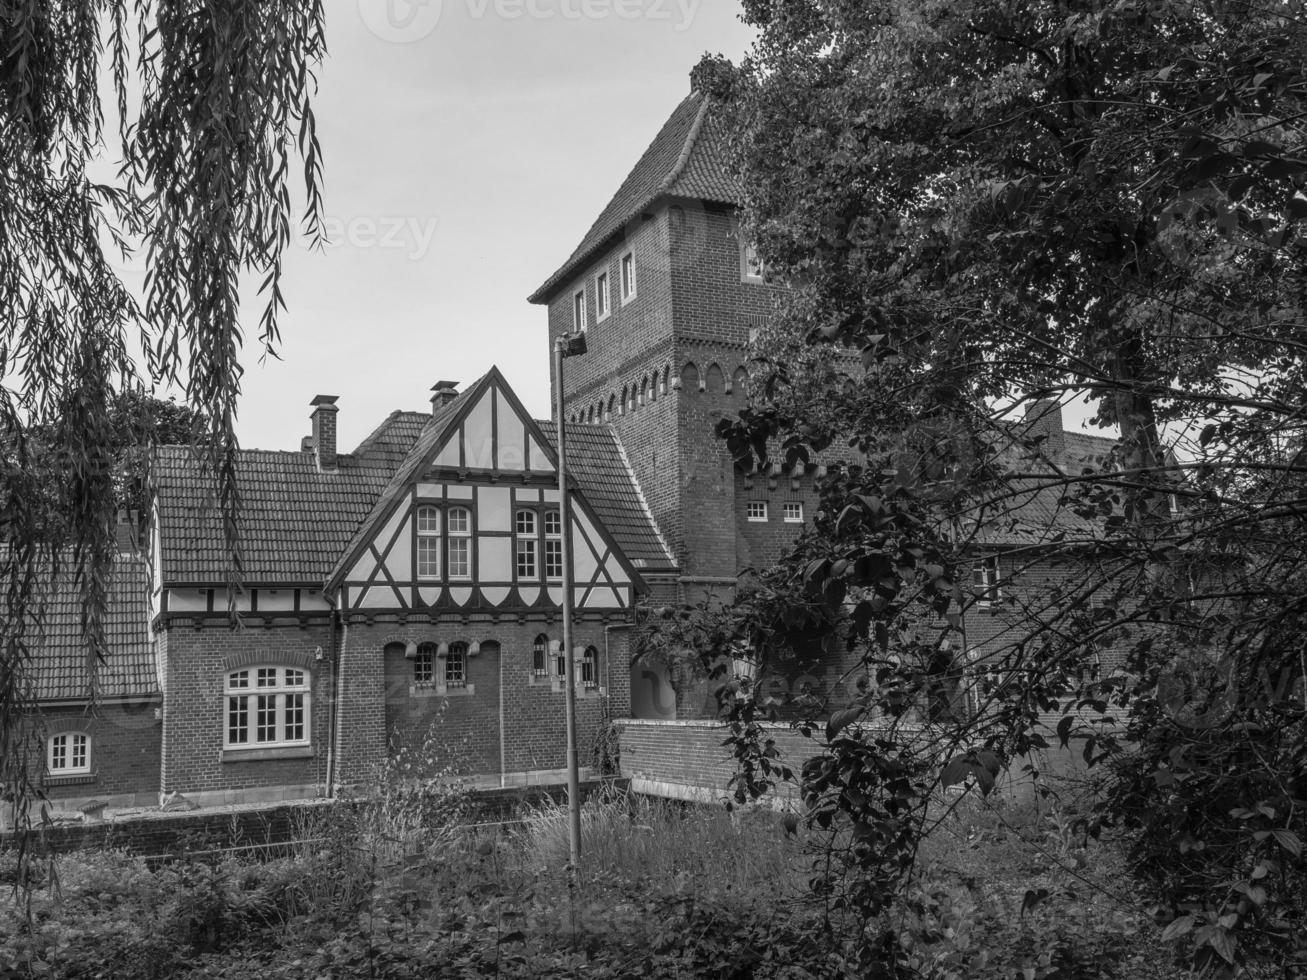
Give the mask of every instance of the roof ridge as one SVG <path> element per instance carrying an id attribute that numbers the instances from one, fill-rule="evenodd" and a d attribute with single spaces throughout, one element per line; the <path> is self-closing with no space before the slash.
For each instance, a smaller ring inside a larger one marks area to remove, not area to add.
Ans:
<path id="1" fill-rule="evenodd" d="M 670 565 L 677 566 L 677 560 L 652 513 L 640 483 L 634 471 L 622 440 L 618 437 L 615 429 L 611 423 L 603 423 L 602 428 L 606 430 L 612 442 L 616 445 L 619 456 L 635 490 L 637 498 L 644 513 L 654 531 L 656 537 Z"/>
<path id="2" fill-rule="evenodd" d="M 684 172 L 698 138 L 711 101 L 708 97 L 704 96 L 688 133 L 681 151 L 671 170 L 659 186 L 655 197 L 669 193 Z"/>

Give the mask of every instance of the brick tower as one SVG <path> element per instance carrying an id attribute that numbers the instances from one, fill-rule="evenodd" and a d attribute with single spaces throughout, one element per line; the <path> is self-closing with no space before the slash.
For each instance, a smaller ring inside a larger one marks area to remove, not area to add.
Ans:
<path id="1" fill-rule="evenodd" d="M 655 597 L 693 601 L 707 594 L 728 595 L 741 569 L 768 560 L 799 528 L 812 504 L 811 484 L 739 473 L 712 428 L 721 416 L 741 408 L 747 395 L 749 342 L 775 306 L 775 288 L 764 283 L 750 246 L 740 237 L 736 215 L 740 194 L 725 165 L 725 131 L 710 99 L 694 90 L 675 110 L 568 260 L 529 299 L 548 308 L 549 339 L 579 328 L 587 333 L 589 353 L 567 362 L 563 410 L 568 421 L 611 425 L 617 433 L 654 518 L 680 565 L 679 576 L 650 581 Z"/>

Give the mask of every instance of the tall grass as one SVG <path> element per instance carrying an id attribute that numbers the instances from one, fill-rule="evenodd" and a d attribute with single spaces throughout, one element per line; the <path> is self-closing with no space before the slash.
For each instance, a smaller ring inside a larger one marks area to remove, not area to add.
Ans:
<path id="1" fill-rule="evenodd" d="M 788 891 L 800 892 L 804 885 L 804 845 L 799 831 L 785 828 L 780 814 L 769 810 L 729 813 L 721 806 L 695 806 L 620 794 L 586 802 L 581 813 L 582 880 L 630 884 L 648 882 L 743 896 L 755 892 L 775 898 Z M 522 825 L 512 834 L 505 853 L 506 865 L 519 872 L 561 871 L 569 860 L 569 820 L 566 806 L 551 802 L 526 810 Z"/>

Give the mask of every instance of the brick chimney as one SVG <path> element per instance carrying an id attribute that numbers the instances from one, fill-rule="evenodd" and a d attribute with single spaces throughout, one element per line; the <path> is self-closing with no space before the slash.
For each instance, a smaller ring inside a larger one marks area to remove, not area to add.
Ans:
<path id="1" fill-rule="evenodd" d="M 1065 446 L 1065 441 L 1061 402 L 1056 399 L 1041 399 L 1028 404 L 1025 416 L 1025 438 L 1042 438 L 1040 448 L 1044 455 L 1055 460 L 1062 456 Z"/>
<path id="2" fill-rule="evenodd" d="M 458 398 L 457 381 L 440 380 L 431 389 L 432 393 L 431 401 L 433 414 L 438 413 L 444 406 Z"/>
<path id="3" fill-rule="evenodd" d="M 311 415 L 312 429 L 312 441 L 317 457 L 318 465 L 321 470 L 335 470 L 337 465 L 337 408 L 335 404 L 339 396 L 325 395 L 318 395 L 310 402 L 314 409 Z"/>

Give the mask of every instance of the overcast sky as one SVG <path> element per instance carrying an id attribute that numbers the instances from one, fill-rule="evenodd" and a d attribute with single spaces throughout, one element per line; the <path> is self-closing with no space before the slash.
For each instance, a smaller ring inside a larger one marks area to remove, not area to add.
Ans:
<path id="1" fill-rule="evenodd" d="M 287 263 L 281 361 L 259 362 L 249 347 L 239 429 L 242 446 L 294 450 L 308 430 L 309 402 L 316 393 L 339 395 L 340 445 L 350 449 L 392 409 L 428 409 L 428 388 L 440 378 L 469 383 L 496 363 L 537 418 L 550 415 L 545 311 L 525 299 L 566 258 L 689 87 L 688 73 L 706 50 L 738 58 L 752 41 L 731 0 L 361 0 L 331 0 L 328 6 L 329 57 L 323 69 L 317 110 L 326 168 L 326 212 L 339 244 L 321 255 L 298 247 Z M 258 307 L 249 305 L 244 316 L 247 330 L 257 325 Z"/>

